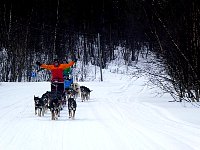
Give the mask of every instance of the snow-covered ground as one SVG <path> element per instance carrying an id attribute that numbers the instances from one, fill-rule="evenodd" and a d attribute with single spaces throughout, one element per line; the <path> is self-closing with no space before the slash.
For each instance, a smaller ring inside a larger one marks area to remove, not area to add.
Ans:
<path id="1" fill-rule="evenodd" d="M 35 116 L 34 111 L 34 105 L 33 96 L 40 96 L 45 92 L 50 89 L 50 83 L 46 82 L 18 83 L 0 83 L 0 150 L 89 150 L 199 150 L 200 136 L 200 111 L 197 107 L 187 104 L 168 102 L 173 99 L 167 94 L 161 96 L 157 95 L 158 89 L 150 88 L 145 84 L 146 80 L 144 77 L 138 78 L 133 78 L 120 74 L 116 74 L 104 71 L 104 82 L 95 81 L 91 82 L 79 82 L 80 85 L 86 86 L 93 90 L 91 94 L 91 100 L 82 103 L 79 97 L 77 100 L 77 108 L 75 120 L 68 119 L 67 108 L 65 107 L 58 120 L 52 122 L 49 111 L 44 117 Z"/>

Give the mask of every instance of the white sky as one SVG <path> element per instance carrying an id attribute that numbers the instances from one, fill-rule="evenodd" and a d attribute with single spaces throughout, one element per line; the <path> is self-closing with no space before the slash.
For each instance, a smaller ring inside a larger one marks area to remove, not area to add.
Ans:
<path id="1" fill-rule="evenodd" d="M 146 81 L 144 77 L 138 78 L 131 78 L 125 75 L 112 73 L 105 69 L 103 73 L 104 77 L 104 82 L 95 81 L 91 82 L 79 82 L 80 85 L 86 86 L 93 90 L 91 94 L 91 100 L 82 103 L 79 97 L 77 100 L 77 108 L 75 120 L 68 119 L 67 106 L 61 113 L 61 117 L 55 121 L 51 121 L 50 112 L 47 112 L 44 117 L 35 116 L 34 111 L 33 95 L 40 96 L 48 90 L 50 90 L 50 83 L 46 82 L 34 83 L 0 83 L 0 150 L 199 150 L 200 144 L 200 109 L 189 104 L 169 102 L 167 101 L 174 100 L 168 95 L 157 95 L 158 89 L 154 88 L 152 89 L 145 85 Z"/>

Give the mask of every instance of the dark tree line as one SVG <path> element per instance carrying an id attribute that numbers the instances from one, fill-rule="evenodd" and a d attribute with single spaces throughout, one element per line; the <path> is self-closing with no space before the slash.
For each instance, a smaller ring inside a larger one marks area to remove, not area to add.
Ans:
<path id="1" fill-rule="evenodd" d="M 127 8 L 127 17 L 129 14 L 130 23 L 139 33 L 143 33 L 146 37 L 141 37 L 136 34 L 130 33 L 140 38 L 142 42 L 147 41 L 149 46 L 150 50 L 156 54 L 158 59 L 162 60 L 165 66 L 165 69 L 170 78 L 163 78 L 172 84 L 174 88 L 170 92 L 169 89 L 165 90 L 172 93 L 172 95 L 175 94 L 180 98 L 180 101 L 184 100 L 195 101 L 199 101 L 200 75 L 199 66 L 200 61 L 198 60 L 199 56 L 199 48 L 200 40 L 199 42 L 200 32 L 199 34 L 200 26 L 200 4 L 195 0 L 190 1 L 182 0 L 173 1 L 171 0 L 152 0 L 136 1 L 126 0 Z M 155 78 L 159 76 L 158 74 L 154 74 Z M 134 24 L 130 21 L 134 21 L 137 20 Z M 175 88 L 176 93 L 172 92 Z M 149 73 L 152 75 L 154 73 Z"/>
<path id="2" fill-rule="evenodd" d="M 144 12 L 146 16 L 146 20 L 150 28 L 148 29 L 147 34 L 151 44 L 153 44 L 153 50 L 157 55 L 157 56 L 162 58 L 167 72 L 170 77 L 170 81 L 173 85 L 177 93 L 180 98 L 180 100 L 185 99 L 191 99 L 194 101 L 199 101 L 200 79 L 200 61 L 198 60 L 200 56 L 199 49 L 200 40 L 199 42 L 200 34 L 199 32 L 200 28 L 200 6 L 197 0 L 190 1 L 182 0 L 174 1 L 170 0 L 166 1 L 158 1 L 148 0 L 144 2 Z"/>
<path id="3" fill-rule="evenodd" d="M 127 62 L 133 61 L 137 61 L 138 51 L 145 45 L 161 59 L 165 65 L 166 71 L 170 77 L 169 81 L 173 84 L 174 88 L 180 97 L 184 98 L 186 94 L 194 100 L 199 100 L 200 78 L 199 43 L 200 15 L 200 7 L 197 0 L 137 0 L 43 0 L 30 0 L 32 1 L 20 0 L 16 1 L 12 0 L 0 1 L 0 29 L 1 67 L 0 81 L 30 81 L 30 73 L 36 60 L 49 63 L 56 57 L 61 59 L 77 57 L 86 66 L 91 60 L 94 65 L 101 65 L 105 69 L 106 63 L 114 59 L 114 51 L 115 47 L 120 45 L 125 47 L 124 58 Z M 100 36 L 100 51 L 98 51 L 98 33 Z"/>
<path id="4" fill-rule="evenodd" d="M 1 40 L 0 42 L 2 51 L 6 51 L 6 61 L 2 67 L 2 72 L 1 81 L 21 81 L 26 75 L 26 80 L 30 81 L 30 73 L 36 60 L 42 61 L 49 64 L 55 57 L 62 59 L 68 57 L 70 58 L 77 57 L 82 60 L 85 65 L 92 59 L 97 61 L 92 62 L 98 65 L 102 62 L 102 67 L 105 68 L 107 62 L 114 59 L 114 51 L 115 47 L 122 43 L 125 45 L 132 45 L 131 40 L 135 42 L 139 41 L 142 42 L 136 35 L 132 36 L 126 28 L 130 28 L 131 25 L 126 20 L 128 17 L 126 13 L 126 6 L 123 1 L 101 0 L 96 1 L 88 0 L 83 1 L 75 0 L 33 0 L 29 1 L 23 0 L 16 1 L 13 0 L 1 1 L 0 14 L 0 20 Z M 98 54 L 97 47 L 98 43 L 97 39 L 100 33 L 100 49 L 102 51 Z M 102 56 L 102 60 L 99 60 L 99 54 Z M 128 35 L 127 43 L 126 40 Z"/>

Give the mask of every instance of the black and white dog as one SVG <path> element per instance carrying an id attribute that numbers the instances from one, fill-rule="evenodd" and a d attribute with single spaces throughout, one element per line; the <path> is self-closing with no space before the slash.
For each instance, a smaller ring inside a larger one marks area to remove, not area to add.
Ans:
<path id="1" fill-rule="evenodd" d="M 42 98 L 36 97 L 34 94 L 34 98 L 35 110 L 35 115 L 39 114 L 37 115 L 41 117 L 42 116 L 44 116 L 44 100 L 43 102 Z"/>
<path id="2" fill-rule="evenodd" d="M 44 112 L 48 112 L 47 111 L 49 107 L 51 95 L 51 93 L 52 92 L 48 91 L 42 95 L 41 99 L 43 100 L 44 104 Z"/>
<path id="3" fill-rule="evenodd" d="M 75 113 L 77 105 L 77 104 L 74 98 L 68 98 L 68 104 L 69 118 L 75 119 L 73 118 L 75 118 Z"/>
<path id="4" fill-rule="evenodd" d="M 60 115 L 60 103 L 58 98 L 54 98 L 52 99 L 51 99 L 49 104 L 49 108 L 51 112 L 51 119 L 53 120 L 57 120 Z"/>
<path id="5" fill-rule="evenodd" d="M 65 91 L 65 95 L 67 99 L 72 98 L 74 98 L 75 100 L 76 96 L 76 91 L 72 88 L 66 88 Z"/>
<path id="6" fill-rule="evenodd" d="M 93 91 L 88 88 L 89 87 L 84 86 L 80 86 L 81 94 L 81 98 L 82 102 L 86 100 L 89 100 L 90 98 L 90 92 Z"/>

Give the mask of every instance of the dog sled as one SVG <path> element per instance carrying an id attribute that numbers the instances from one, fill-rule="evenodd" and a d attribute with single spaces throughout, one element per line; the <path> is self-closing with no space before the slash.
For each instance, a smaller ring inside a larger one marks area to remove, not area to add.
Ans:
<path id="1" fill-rule="evenodd" d="M 46 91 L 41 97 L 36 97 L 41 100 L 43 104 L 42 105 L 42 110 L 50 110 L 51 114 L 51 120 L 57 120 L 60 116 L 60 111 L 66 106 L 68 107 L 69 117 L 69 118 L 74 119 L 76 108 L 76 99 L 79 92 L 76 91 L 77 88 L 73 82 L 73 78 L 72 76 L 68 76 L 63 79 L 55 79 L 50 82 L 50 87 L 51 85 L 50 91 Z M 36 105 L 36 99 L 34 95 L 35 107 Z M 43 116 L 44 112 L 42 115 L 38 115 L 41 116 Z M 35 109 L 37 109 L 36 107 Z M 79 87 L 78 88 L 79 90 Z"/>

